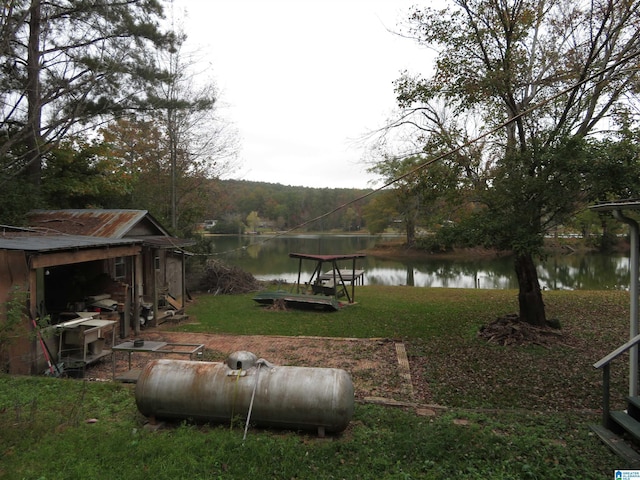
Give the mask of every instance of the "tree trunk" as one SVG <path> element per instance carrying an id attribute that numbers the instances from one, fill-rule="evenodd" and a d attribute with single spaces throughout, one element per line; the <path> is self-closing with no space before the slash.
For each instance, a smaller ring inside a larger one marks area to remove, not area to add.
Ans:
<path id="1" fill-rule="evenodd" d="M 519 303 L 519 315 L 521 320 L 536 326 L 546 326 L 546 319 L 545 306 L 543 301 L 536 268 L 531 254 L 517 254 L 515 261 L 515 266 L 519 287 L 518 301 Z"/>
<path id="2" fill-rule="evenodd" d="M 42 162 L 40 150 L 41 144 L 41 131 L 42 103 L 40 87 L 40 64 L 41 4 L 40 0 L 32 0 L 30 8 L 28 49 L 27 70 L 27 83 L 26 87 L 28 103 L 27 128 L 29 133 L 26 140 L 27 152 L 27 169 L 29 181 L 36 186 L 40 186 Z"/>
<path id="3" fill-rule="evenodd" d="M 411 247 L 415 245 L 416 241 L 415 234 L 415 223 L 413 219 L 409 216 L 407 216 L 405 223 L 406 236 L 406 240 L 407 246 Z"/>

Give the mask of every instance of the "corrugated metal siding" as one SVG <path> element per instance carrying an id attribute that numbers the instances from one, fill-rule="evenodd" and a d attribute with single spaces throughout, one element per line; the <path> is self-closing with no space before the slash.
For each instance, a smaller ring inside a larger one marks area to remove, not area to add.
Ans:
<path id="1" fill-rule="evenodd" d="M 126 245 L 139 243 L 143 240 L 130 238 L 122 239 L 113 239 L 73 235 L 40 235 L 32 233 L 12 233 L 0 236 L 0 249 L 12 250 L 37 251 L 47 252 L 46 251 L 86 248 L 104 247 Z"/>

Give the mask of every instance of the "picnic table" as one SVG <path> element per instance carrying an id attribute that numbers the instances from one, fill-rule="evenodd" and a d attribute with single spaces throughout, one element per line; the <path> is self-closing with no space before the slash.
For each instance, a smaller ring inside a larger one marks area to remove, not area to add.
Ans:
<path id="1" fill-rule="evenodd" d="M 289 253 L 289 257 L 299 259 L 299 263 L 297 285 L 297 292 L 300 293 L 302 265 L 303 260 L 308 260 L 316 263 L 314 270 L 309 280 L 304 284 L 311 286 L 313 294 L 319 294 L 338 297 L 342 296 L 346 296 L 349 303 L 354 303 L 355 289 L 356 280 L 362 280 L 364 275 L 364 270 L 356 270 L 356 261 L 367 256 L 361 253 L 351 254 L 317 255 L 313 254 Z M 351 262 L 351 269 L 343 268 L 341 269 L 338 264 L 340 262 Z M 330 264 L 330 271 L 324 272 L 325 268 L 323 268 L 325 264 Z M 351 289 L 350 294 L 346 283 L 350 283 Z"/>

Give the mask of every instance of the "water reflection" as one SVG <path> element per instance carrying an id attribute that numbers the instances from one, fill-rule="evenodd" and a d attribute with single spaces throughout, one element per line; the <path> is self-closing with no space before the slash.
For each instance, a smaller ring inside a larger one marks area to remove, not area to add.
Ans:
<path id="1" fill-rule="evenodd" d="M 627 256 L 621 255 L 608 255 L 591 254 L 587 255 L 573 255 L 555 256 L 548 259 L 537 268 L 541 283 L 550 289 L 569 289 L 582 290 L 605 289 L 627 289 L 629 284 L 629 261 Z"/>
<path id="2" fill-rule="evenodd" d="M 376 258 L 370 256 L 358 262 L 357 268 L 365 269 L 364 285 L 404 285 L 420 287 L 507 289 L 518 288 L 512 258 L 481 257 L 473 259 L 410 259 L 401 261 Z M 220 258 L 251 273 L 257 278 L 263 280 L 280 279 L 289 282 L 297 281 L 298 261 L 287 256 L 291 252 L 314 254 L 344 254 L 355 253 L 374 247 L 381 237 L 345 235 L 298 235 L 274 238 L 258 236 L 235 236 L 213 237 L 215 251 L 221 253 Z M 542 289 L 576 289 L 587 290 L 610 289 L 627 289 L 629 282 L 628 256 L 623 255 L 574 254 L 551 256 L 538 264 L 538 272 Z M 310 262 L 303 262 L 302 280 L 306 280 L 311 276 L 314 265 Z"/>

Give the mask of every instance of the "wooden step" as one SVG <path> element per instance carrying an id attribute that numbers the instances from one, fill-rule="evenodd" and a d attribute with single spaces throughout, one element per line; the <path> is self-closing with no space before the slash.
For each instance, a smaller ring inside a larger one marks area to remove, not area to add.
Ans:
<path id="1" fill-rule="evenodd" d="M 170 323 L 179 324 L 177 323 L 185 322 L 189 320 L 189 316 L 185 314 L 176 314 L 172 315 L 167 315 L 161 318 L 159 322 L 159 324 Z"/>
<path id="2" fill-rule="evenodd" d="M 180 302 L 176 299 L 170 295 L 166 295 L 165 300 L 166 298 L 167 303 L 168 303 L 172 306 L 177 310 L 181 310 L 182 308 L 182 306 Z"/>
<path id="3" fill-rule="evenodd" d="M 636 397 L 627 397 L 627 403 L 628 407 L 626 412 L 635 419 L 640 421 L 640 397 L 634 396 Z"/>
<path id="4" fill-rule="evenodd" d="M 610 413 L 611 419 L 618 425 L 631 435 L 635 440 L 640 440 L 640 422 L 635 419 L 626 413 L 626 412 L 614 411 Z"/>
<path id="5" fill-rule="evenodd" d="M 601 425 L 590 425 L 590 429 L 616 454 L 621 458 L 622 458 L 625 464 L 621 467 L 632 469 L 636 469 L 640 468 L 640 454 L 637 452 L 619 436 Z"/>

